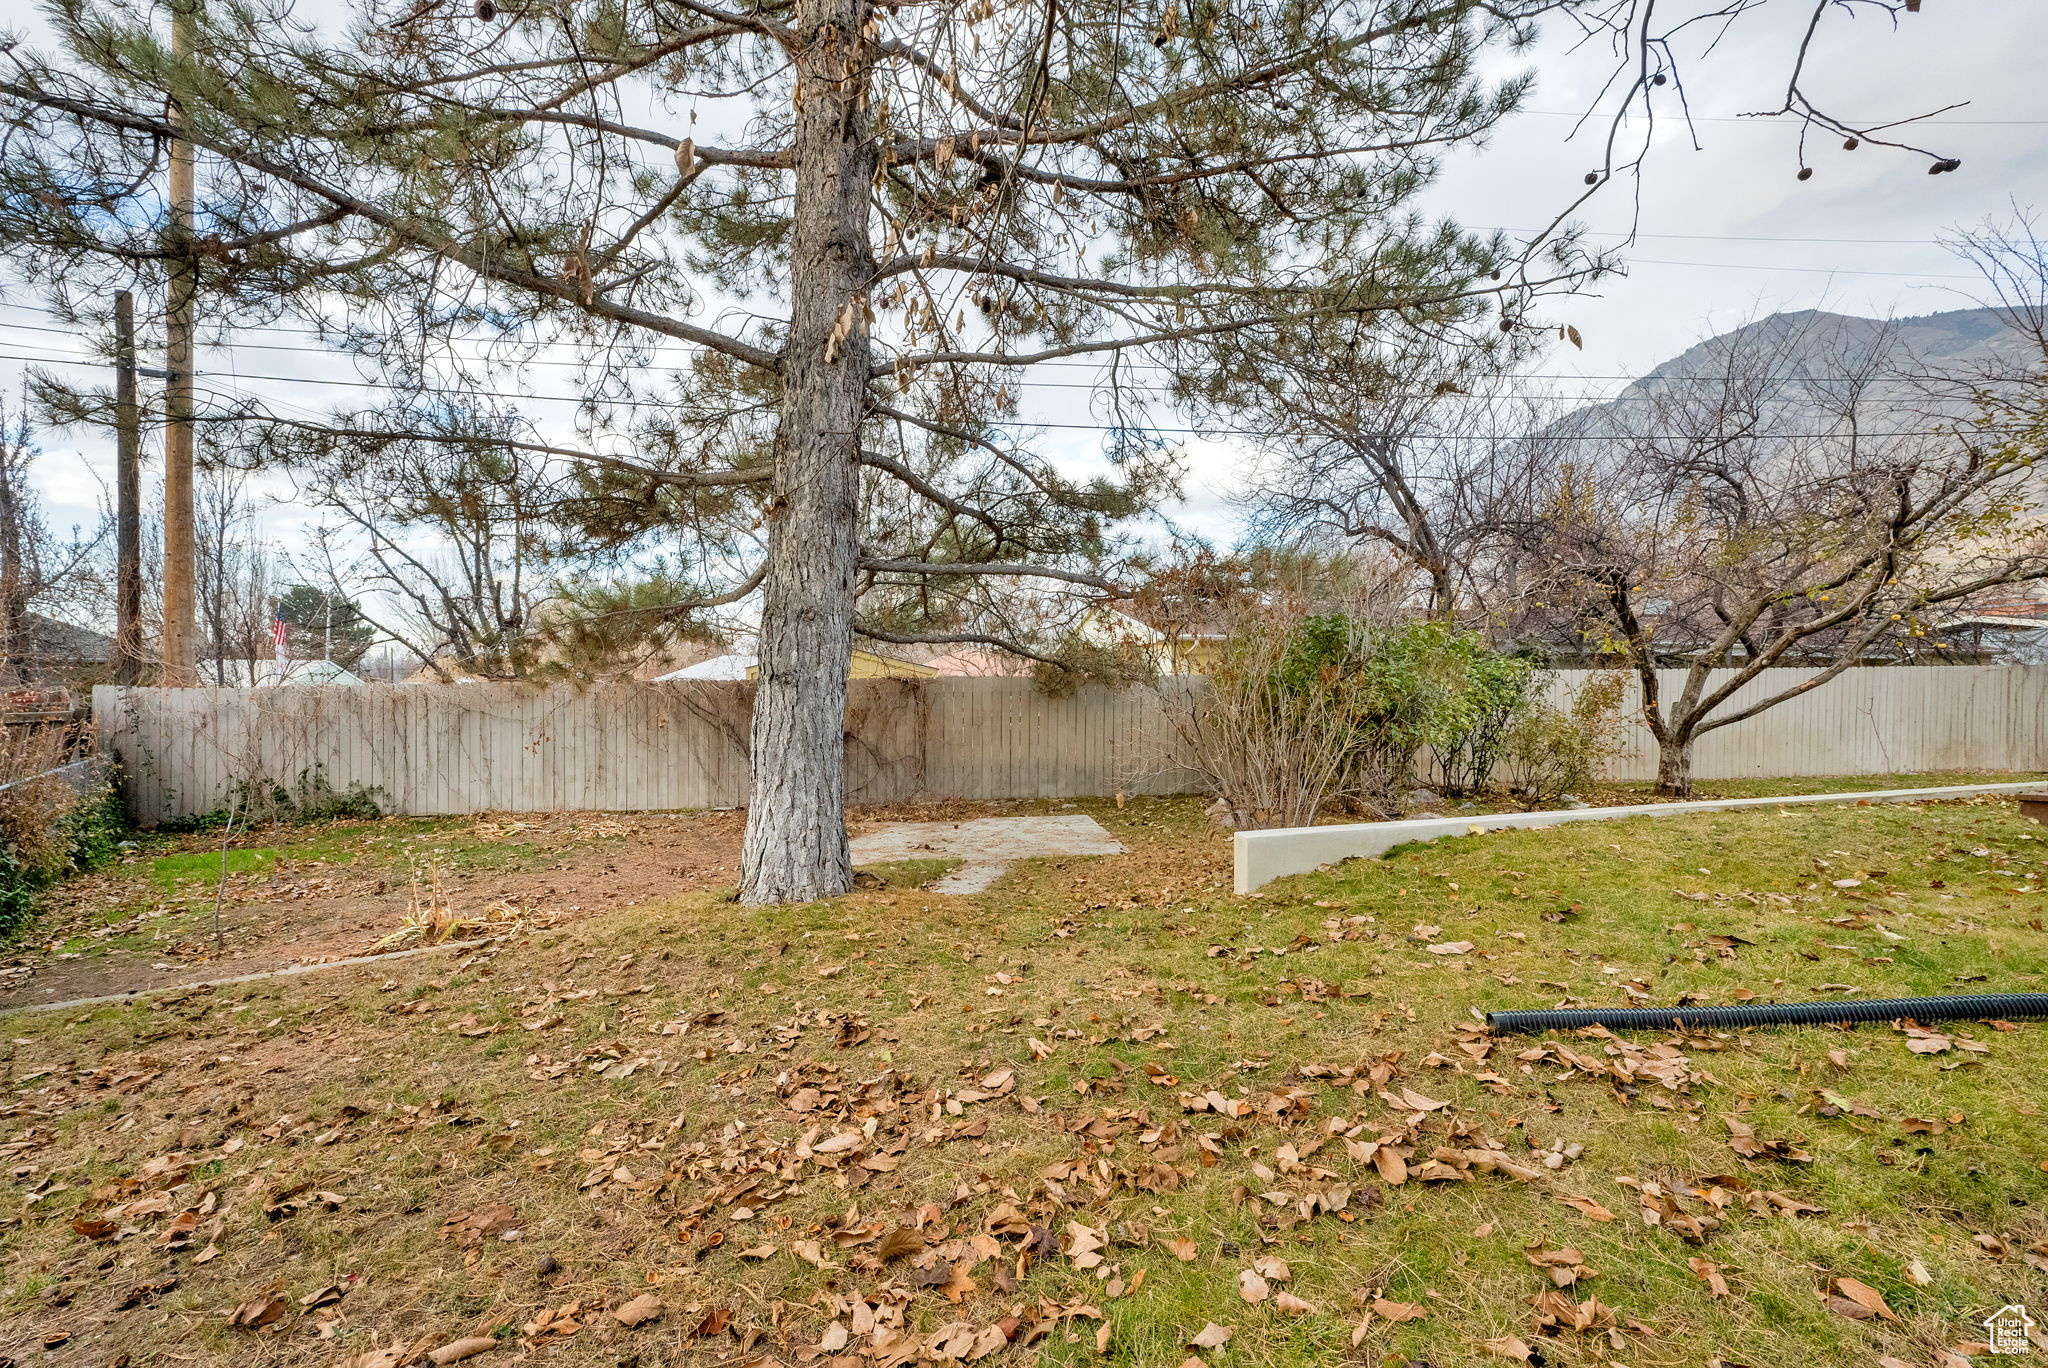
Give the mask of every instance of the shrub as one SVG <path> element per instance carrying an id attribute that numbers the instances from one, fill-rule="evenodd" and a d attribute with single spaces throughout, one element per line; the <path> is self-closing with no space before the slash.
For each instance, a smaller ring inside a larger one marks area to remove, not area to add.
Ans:
<path id="1" fill-rule="evenodd" d="M 1249 616 L 1231 634 L 1220 657 L 1199 688 L 1171 688 L 1162 692 L 1175 735 L 1175 763 L 1200 774 L 1216 801 L 1212 811 L 1228 825 L 1245 829 L 1310 824 L 1342 786 L 1353 744 L 1357 676 L 1313 660 L 1314 643 L 1296 640 L 1297 620 Z"/>
<path id="2" fill-rule="evenodd" d="M 1463 797 L 1485 793 L 1490 789 L 1494 772 L 1501 760 L 1511 731 L 1537 697 L 1544 672 L 1538 661 L 1528 656 L 1489 654 L 1475 656 L 1468 667 L 1468 689 L 1458 708 L 1446 716 L 1441 737 L 1432 747 L 1431 783 L 1450 795 Z"/>
<path id="3" fill-rule="evenodd" d="M 377 787 L 354 783 L 344 790 L 335 790 L 320 766 L 304 769 L 290 785 L 272 780 L 240 780 L 234 784 L 228 804 L 194 816 L 165 820 L 158 828 L 168 832 L 194 832 L 217 831 L 232 823 L 238 830 L 265 823 L 309 823 L 334 820 L 376 820 L 383 815 Z"/>
<path id="4" fill-rule="evenodd" d="M 1565 707 L 1534 700 L 1512 721 L 1503 738 L 1499 767 L 1511 794 L 1527 808 L 1542 806 L 1598 779 L 1620 748 L 1620 708 L 1627 681 L 1620 671 L 1600 670 L 1588 676 Z"/>
<path id="5" fill-rule="evenodd" d="M 0 748 L 0 838 L 0 938 L 15 933 L 32 917 L 42 890 L 70 873 L 92 868 L 112 857 L 126 826 L 125 814 L 113 789 L 105 785 L 83 794 L 50 772 L 64 761 L 62 738 L 47 730 L 8 732 Z"/>
<path id="6" fill-rule="evenodd" d="M 1301 615 L 1270 607 L 1244 616 L 1200 694 L 1170 706 L 1183 765 L 1203 775 L 1217 799 L 1219 815 L 1242 828 L 1307 824 L 1335 800 L 1353 800 L 1386 816 L 1396 815 L 1422 748 L 1459 743 L 1485 724 L 1510 671 L 1500 669 L 1478 636 L 1436 620 L 1391 627 L 1337 614 Z"/>

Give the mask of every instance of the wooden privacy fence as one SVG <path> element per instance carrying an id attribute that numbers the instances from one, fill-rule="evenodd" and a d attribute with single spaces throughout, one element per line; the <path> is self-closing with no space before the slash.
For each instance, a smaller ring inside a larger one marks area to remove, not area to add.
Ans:
<path id="1" fill-rule="evenodd" d="M 683 682 L 540 689 L 511 684 L 181 689 L 96 688 L 92 699 L 99 742 L 125 769 L 131 810 L 144 823 L 195 815 L 225 806 L 238 786 L 372 790 L 385 811 L 420 814 L 581 809 L 646 810 L 738 806 L 746 802 L 750 683 Z M 1191 791 L 1195 778 L 1173 766 L 1160 690 L 1198 689 L 1196 678 L 1116 691 L 1091 687 L 1054 699 L 1025 679 L 860 679 L 851 682 L 846 732 L 850 798 L 858 803 L 940 798 L 1018 798 Z M 1864 667 L 1744 723 L 1708 734 L 1695 750 L 1699 777 L 2048 769 L 2048 667 Z M 1635 722 L 1614 778 L 1653 778 L 1656 752 Z M 1773 671 L 1751 691 L 1796 684 L 1803 671 Z M 1578 672 L 1563 672 L 1553 685 L 1561 694 L 1577 687 Z"/>

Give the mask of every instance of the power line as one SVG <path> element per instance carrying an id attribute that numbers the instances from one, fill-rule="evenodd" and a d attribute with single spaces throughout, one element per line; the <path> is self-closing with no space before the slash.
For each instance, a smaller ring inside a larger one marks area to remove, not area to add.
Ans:
<path id="1" fill-rule="evenodd" d="M 1319 434 L 1277 432 L 1273 430 L 1143 424 L 1073 423 L 1021 419 L 995 427 L 1102 432 L 1139 432 L 1209 436 L 1307 437 Z M 287 376 L 237 375 L 236 380 L 339 386 L 458 397 L 494 397 L 526 401 L 583 403 L 587 401 L 573 396 L 526 395 L 509 392 L 430 387 L 407 388 L 366 381 L 321 380 Z M 1951 428 L 1858 433 L 1866 438 L 1942 437 L 1955 435 Z M 103 362 L 31 357 L 0 353 L 0 360 L 39 362 L 54 360 L 56 364 L 99 366 Z M 1832 440 L 1844 434 L 1834 433 L 1768 433 L 1772 440 Z M 1544 441 L 1610 441 L 1616 439 L 1606 434 L 1545 434 Z M 599 403 L 629 407 L 673 407 L 663 401 L 608 399 Z M 1457 441 L 1469 440 L 1456 434 L 1414 434 L 1404 440 Z M 219 390 L 210 392 L 221 398 L 264 400 L 266 396 Z"/>
<path id="2" fill-rule="evenodd" d="M 397 393 L 470 395 L 558 403 L 586 403 L 669 407 L 663 400 L 552 395 L 433 385 L 415 386 L 376 380 L 349 380 L 304 376 L 253 374 L 231 371 L 226 378 L 232 381 L 247 380 L 319 386 L 379 389 Z M 1567 394 L 1556 390 L 1533 393 L 1493 392 L 1436 396 L 1440 400 L 1486 401 L 1495 399 L 1558 400 L 1590 405 L 1646 401 L 1652 396 L 1623 393 Z M 1172 397 L 1172 391 L 1154 385 L 1094 383 L 1022 379 L 1000 382 L 1013 389 L 1068 389 L 1119 392 L 1162 398 Z M 75 354 L 45 353 L 32 357 L 0 353 L 0 360 L 91 366 L 106 364 L 98 359 Z M 1777 383 L 1914 383 L 1910 377 L 1773 377 Z M 1713 376 L 1628 377 L 1605 377 L 1642 383 L 1667 383 L 1673 381 L 1721 381 L 1729 378 Z M 1756 402 L 1797 404 L 1804 401 L 1798 396 L 1762 396 Z M 254 348 L 323 355 L 319 349 L 277 346 Z M 246 350 L 254 344 L 219 344 L 217 350 Z M 1561 374 L 1552 376 L 1524 376 L 1519 378 L 1595 379 Z M 582 367 L 588 363 L 557 361 L 548 364 Z M 0 323 L 0 328 L 20 326 Z"/>
<path id="3" fill-rule="evenodd" d="M 2030 120 L 1925 119 L 1903 121 L 1913 127 L 2032 126 L 2048 126 L 2048 120 Z M 1774 116 L 1765 114 L 1728 116 L 1679 115 L 1666 112 L 1662 117 L 1665 122 L 1718 123 L 1744 124 L 1765 127 L 1774 126 Z M 1579 119 L 1589 117 L 1589 111 L 1561 111 L 1524 109 L 1513 111 L 1518 115 L 1530 115 Z M 1642 119 L 1645 115 L 1633 112 L 1624 112 L 1625 118 Z"/>
<path id="4" fill-rule="evenodd" d="M 1626 384 L 1723 383 L 1747 378 L 1715 374 L 1683 375 L 1559 372 L 1516 372 L 1521 379 L 1614 382 Z M 1049 368 L 1100 371 L 1108 369 L 1161 371 L 1179 375 L 1183 369 L 1158 362 L 1105 359 L 1098 361 L 1041 361 L 1015 367 L 1021 371 Z M 214 342 L 201 345 L 217 351 L 260 350 L 375 361 L 376 357 L 331 348 L 238 342 Z M 553 366 L 586 369 L 596 362 L 555 358 L 503 358 L 451 355 L 453 361 L 473 361 L 481 365 Z M 1779 383 L 1831 384 L 1853 382 L 1895 384 L 1915 384 L 1912 377 L 1879 377 L 1782 375 L 1770 378 Z M 310 384 L 356 384 L 404 389 L 376 381 L 333 381 L 310 377 L 282 376 L 250 376 L 254 378 Z M 0 321 L 0 327 L 73 337 L 79 336 L 72 330 Z M 1104 386 L 1062 382 L 1019 380 L 1013 384 L 1046 387 L 1098 389 Z M 268 331 L 293 335 L 318 336 L 312 329 L 252 328 L 243 331 Z M 9 356 L 0 359 L 41 361 L 63 359 L 50 353 L 30 358 Z M 74 353 L 81 363 L 102 364 L 99 360 Z M 522 343 L 516 345 L 575 346 L 572 342 L 541 344 Z M 1560 397 L 1547 393 L 1535 396 L 1502 395 L 1497 397 Z M 454 339 L 454 341 L 488 343 L 488 339 Z M 693 350 L 671 345 L 657 350 Z M 501 396 L 547 398 L 543 396 Z"/>

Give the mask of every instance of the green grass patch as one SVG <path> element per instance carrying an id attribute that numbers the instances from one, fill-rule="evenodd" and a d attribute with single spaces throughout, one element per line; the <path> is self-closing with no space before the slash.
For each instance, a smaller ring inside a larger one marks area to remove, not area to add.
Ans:
<path id="1" fill-rule="evenodd" d="M 895 1308 L 920 1336 L 1076 1307 L 1029 1350 L 1040 1364 L 1174 1366 L 1210 1320 L 1235 1331 L 1216 1368 L 1489 1364 L 1486 1341 L 1518 1336 L 1552 1365 L 1937 1365 L 2008 1301 L 2043 1302 L 2048 1241 L 2048 1025 L 1958 1022 L 1948 1049 L 1921 1054 L 1891 1026 L 1486 1040 L 1473 1009 L 1692 1000 L 1717 1003 L 2048 989 L 2048 832 L 1991 798 L 1934 805 L 1753 811 L 1464 837 L 1231 896 L 1226 843 L 1189 800 L 1081 803 L 1131 848 L 1126 857 L 1024 863 L 988 894 L 950 899 L 926 890 L 944 860 L 888 865 L 881 886 L 810 905 L 742 909 L 707 892 L 555 927 L 476 961 L 425 957 L 124 1007 L 10 1019 L 12 1102 L 37 1138 L 12 1169 L 19 1219 L 0 1228 L 1 1304 L 24 1335 L 69 1329 L 82 1361 L 228 1361 L 254 1341 L 218 1313 L 275 1284 L 293 1307 L 276 1343 L 317 1344 L 316 1293 L 348 1278 L 346 1348 L 493 1333 L 574 1301 L 592 1329 L 533 1341 L 548 1363 L 578 1368 L 732 1352 L 686 1338 L 720 1307 L 752 1356 L 821 1362 L 837 1296 Z M 191 1190 L 220 1191 L 217 1255 L 203 1263 L 160 1242 L 177 1202 L 103 1246 L 71 1224 L 134 1195 L 123 1181 L 174 1151 L 216 1163 Z M 1526 1250 L 1576 1248 L 1587 1272 L 1565 1295 L 1611 1309 L 1612 1326 L 1546 1331 L 1531 1300 L 1556 1289 Z M 1697 1235 L 1643 1218 L 1645 1183 L 1706 1217 L 1708 1182 L 1800 1204 L 1801 1215 L 1766 1215 L 1738 1197 Z M 1045 1228 L 1032 1255 L 1008 1232 L 950 1299 L 938 1279 L 1005 1202 Z M 1408 1134 L 1406 1088 L 1429 1103 L 1401 1184 L 1345 1145 Z M 1535 1176 L 1419 1174 L 1487 1136 Z M 461 1244 L 449 1223 L 502 1202 L 517 1209 L 521 1239 Z M 381 822 L 345 838 L 346 857 L 383 860 L 452 839 L 444 828 L 387 844 Z M 1239 1295 L 1241 1273 L 1276 1257 L 1288 1266 L 1271 1284 L 1315 1309 L 1290 1315 Z M 1823 1298 L 1841 1277 L 1875 1288 L 1897 1319 L 1844 1317 Z M 918 1230 L 913 1251 L 884 1262 L 872 1241 L 834 1239 L 849 1221 Z M 668 1308 L 657 1327 L 616 1330 L 608 1309 L 649 1291 Z M 1299 1099 L 1286 1117 L 1206 1110 L 1208 1095 Z M 152 1314 L 113 1309 L 136 1284 L 179 1276 Z M 1095 1268 L 1061 1250 L 1077 1224 L 1105 1238 Z M 802 1152 L 849 1133 L 863 1162 L 820 1163 Z M 1738 1151 L 1730 1120 L 1784 1146 L 1783 1157 Z M 1671 1087 L 1651 1067 L 1677 1055 L 1686 1075 Z M 1029 1361 L 1013 1346 L 976 1362 L 1003 1368 Z"/>
<path id="2" fill-rule="evenodd" d="M 209 886 L 218 880 L 223 870 L 230 874 L 247 874 L 263 872 L 275 864 L 283 852 L 273 847 L 232 848 L 223 853 L 219 850 L 184 853 L 156 857 L 148 864 L 151 877 L 167 891 L 196 881 Z"/>
<path id="3" fill-rule="evenodd" d="M 958 867 L 963 861 L 949 858 L 919 858 L 877 863 L 859 866 L 857 872 L 874 877 L 885 887 L 900 889 L 919 889 L 927 887 Z"/>

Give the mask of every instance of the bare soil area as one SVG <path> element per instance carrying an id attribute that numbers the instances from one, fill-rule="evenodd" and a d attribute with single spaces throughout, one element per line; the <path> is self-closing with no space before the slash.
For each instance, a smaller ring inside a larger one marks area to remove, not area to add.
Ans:
<path id="1" fill-rule="evenodd" d="M 120 864 L 60 886 L 29 936 L 0 959 L 0 1009 L 122 994 L 371 955 L 448 938 L 558 925 L 597 911 L 618 911 L 733 885 L 738 879 L 743 811 L 499 814 L 266 827 L 232 835 L 227 842 L 228 870 L 214 928 L 221 839 L 215 832 L 153 837 L 138 843 Z M 859 808 L 850 825 L 854 834 L 896 822 L 958 820 L 1071 808 L 1071 804 L 955 801 Z M 407 919 L 441 909 L 446 925 L 404 936 Z"/>

